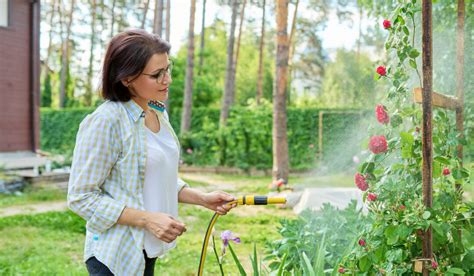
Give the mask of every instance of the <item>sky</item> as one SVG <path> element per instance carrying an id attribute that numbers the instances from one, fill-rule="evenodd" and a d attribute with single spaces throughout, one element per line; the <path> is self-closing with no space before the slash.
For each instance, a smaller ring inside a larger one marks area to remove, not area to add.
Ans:
<path id="1" fill-rule="evenodd" d="M 321 34 L 324 49 L 331 53 L 333 49 L 340 48 L 345 48 L 347 49 L 355 47 L 358 31 L 359 21 L 359 16 L 354 16 L 351 23 L 344 23 L 339 21 L 334 11 L 329 16 L 329 21 L 326 29 Z M 172 53 L 176 52 L 186 40 L 189 27 L 189 23 L 190 5 L 191 0 L 173 0 L 171 4 L 171 28 L 170 41 L 173 47 Z M 206 26 L 210 26 L 216 17 L 217 17 L 229 23 L 232 10 L 228 7 L 219 7 L 214 0 L 208 0 L 206 7 Z M 199 33 L 201 29 L 202 13 L 202 0 L 197 2 L 196 6 L 195 25 L 195 33 Z M 258 19 L 261 19 L 261 10 L 252 5 L 246 12 L 246 16 L 248 15 Z M 288 29 L 290 28 L 294 5 L 289 5 Z M 369 26 L 374 24 L 374 22 L 370 22 L 365 18 L 362 19 L 362 29 L 366 29 Z M 267 10 L 267 23 L 276 25 L 274 17 L 268 18 L 269 13 Z M 307 13 L 311 12 L 300 7 L 298 12 Z"/>

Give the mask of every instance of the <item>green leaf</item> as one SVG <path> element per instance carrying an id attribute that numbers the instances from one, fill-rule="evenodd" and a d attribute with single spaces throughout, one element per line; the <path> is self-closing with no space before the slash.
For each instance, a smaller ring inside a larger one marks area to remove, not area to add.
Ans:
<path id="1" fill-rule="evenodd" d="M 393 128 L 395 128 L 399 126 L 399 125 L 403 123 L 403 120 L 401 116 L 397 115 L 393 115 L 390 120 L 390 123 Z"/>
<path id="2" fill-rule="evenodd" d="M 371 265 L 371 263 L 369 257 L 366 255 L 359 259 L 359 267 L 362 272 L 364 272 L 368 271 Z"/>
<path id="3" fill-rule="evenodd" d="M 410 58 L 414 58 L 413 59 L 417 58 L 420 54 L 417 49 L 413 48 L 412 48 L 409 53 Z"/>
<path id="4" fill-rule="evenodd" d="M 449 165 L 450 163 L 448 159 L 446 157 L 442 156 L 438 156 L 434 158 L 434 160 L 446 165 Z"/>
<path id="5" fill-rule="evenodd" d="M 387 243 L 388 245 L 392 245 L 396 243 L 397 242 L 399 238 L 397 228 L 398 227 L 394 225 L 390 225 L 385 229 L 384 234 L 387 239 Z"/>
<path id="6" fill-rule="evenodd" d="M 405 25 L 403 28 L 403 32 L 407 35 L 409 35 L 410 32 L 409 31 L 407 27 Z"/>
<path id="7" fill-rule="evenodd" d="M 318 275 L 324 275 L 325 254 L 325 247 L 326 249 L 325 235 L 327 234 L 323 234 L 321 241 L 319 245 L 315 261 L 314 266 L 314 272 Z"/>
<path id="8" fill-rule="evenodd" d="M 446 271 L 449 273 L 451 273 L 461 275 L 465 275 L 465 273 L 462 269 L 458 268 L 451 267 L 453 268 L 450 268 Z"/>
<path id="9" fill-rule="evenodd" d="M 379 80 L 381 77 L 382 76 L 377 73 L 375 73 L 374 76 L 374 80 Z"/>
<path id="10" fill-rule="evenodd" d="M 283 269 L 286 262 L 287 256 L 288 256 L 286 252 L 283 256 L 283 258 L 278 268 L 277 272 L 277 276 L 282 276 Z"/>
<path id="11" fill-rule="evenodd" d="M 259 276 L 258 261 L 257 253 L 256 248 L 256 244 L 254 243 L 253 259 L 252 257 L 250 258 L 252 262 L 253 271 L 253 275 L 255 276 Z"/>
<path id="12" fill-rule="evenodd" d="M 401 153 L 403 158 L 407 159 L 412 157 L 412 151 L 413 147 L 414 139 L 412 134 L 407 132 L 402 132 L 400 133 L 401 139 L 401 148 L 402 152 Z"/>
<path id="13" fill-rule="evenodd" d="M 442 167 L 443 167 L 441 163 L 435 160 L 434 162 L 433 160 L 433 178 L 437 178 L 441 177 Z"/>
<path id="14" fill-rule="evenodd" d="M 430 218 L 431 214 L 429 211 L 425 211 L 422 216 L 422 218 L 426 220 Z"/>
<path id="15" fill-rule="evenodd" d="M 302 255 L 304 261 L 304 265 L 303 267 L 304 271 L 304 275 L 315 276 L 316 276 L 315 271 L 314 271 L 310 261 L 305 252 L 303 252 Z"/>
<path id="16" fill-rule="evenodd" d="M 415 60 L 414 59 L 410 59 L 409 62 L 409 64 L 412 68 L 417 69 L 417 65 Z"/>
<path id="17" fill-rule="evenodd" d="M 230 243 L 229 242 L 228 246 L 235 263 L 239 270 L 241 276 L 245 276 L 247 275 L 242 265 L 234 251 Z"/>

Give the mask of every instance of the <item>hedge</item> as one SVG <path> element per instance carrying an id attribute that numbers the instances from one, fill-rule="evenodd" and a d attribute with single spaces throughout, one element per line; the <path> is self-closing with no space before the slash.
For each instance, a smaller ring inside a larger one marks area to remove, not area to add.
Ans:
<path id="1" fill-rule="evenodd" d="M 194 108 L 192 115 L 192 132 L 180 136 L 183 151 L 182 158 L 185 163 L 200 166 L 226 166 L 247 169 L 253 168 L 262 169 L 272 169 L 272 110 L 268 108 L 253 109 L 245 107 L 232 108 L 226 128 L 219 130 L 218 126 L 219 118 L 219 109 L 201 108 Z M 318 151 L 318 143 L 319 111 L 325 112 L 323 116 L 323 167 L 340 169 L 344 170 L 354 165 L 352 158 L 362 150 L 362 143 L 367 137 L 367 118 L 372 119 L 372 110 L 351 110 L 307 108 L 303 109 L 289 108 L 287 121 L 290 164 L 291 169 L 305 169 L 314 168 Z M 68 155 L 72 153 L 79 124 L 87 114 L 93 112 L 94 108 L 74 108 L 59 110 L 47 108 L 41 108 L 41 148 L 46 151 Z M 171 110 L 170 119 L 175 130 L 179 133 L 181 109 L 176 108 Z"/>

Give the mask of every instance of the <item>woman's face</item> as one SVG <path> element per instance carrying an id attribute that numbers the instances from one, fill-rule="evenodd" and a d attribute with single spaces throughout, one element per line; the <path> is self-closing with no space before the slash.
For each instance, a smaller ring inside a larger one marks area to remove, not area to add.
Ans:
<path id="1" fill-rule="evenodd" d="M 168 54 L 164 53 L 160 54 L 155 54 L 151 57 L 143 71 L 136 79 L 130 82 L 125 81 L 125 85 L 129 87 L 129 89 L 135 97 L 131 97 L 145 110 L 149 100 L 156 100 L 164 102 L 168 99 L 168 91 L 169 86 L 172 82 L 171 76 L 168 72 L 167 69 L 170 64 Z"/>

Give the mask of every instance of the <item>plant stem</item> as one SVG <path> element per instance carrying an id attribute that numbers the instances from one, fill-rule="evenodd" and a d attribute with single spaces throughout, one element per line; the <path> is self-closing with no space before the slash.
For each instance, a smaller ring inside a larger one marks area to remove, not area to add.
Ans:
<path id="1" fill-rule="evenodd" d="M 224 273 L 222 265 L 219 259 L 219 258 L 216 248 L 215 244 L 215 240 L 214 236 L 212 236 L 213 250 L 215 255 L 220 269 L 221 275 L 222 276 L 224 276 Z"/>

